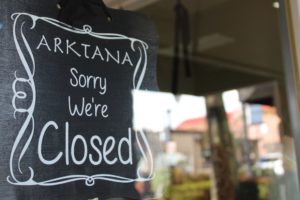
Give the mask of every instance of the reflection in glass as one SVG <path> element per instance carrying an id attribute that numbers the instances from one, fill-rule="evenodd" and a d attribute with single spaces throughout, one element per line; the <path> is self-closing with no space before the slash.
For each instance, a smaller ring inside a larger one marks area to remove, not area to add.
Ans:
<path id="1" fill-rule="evenodd" d="M 154 198 L 159 199 L 210 200 L 223 198 L 241 200 L 248 196 L 252 200 L 280 200 L 285 190 L 284 178 L 285 170 L 283 162 L 284 158 L 280 128 L 281 121 L 275 106 L 247 103 L 240 100 L 240 91 L 234 90 L 225 92 L 221 95 L 214 95 L 203 97 L 184 95 L 175 96 L 169 93 L 138 91 L 133 91 L 134 103 L 134 127 L 136 131 L 144 131 L 152 151 L 154 170 L 154 178 L 148 182 L 135 182 L 135 188 L 140 194 L 142 199 Z M 141 171 L 146 176 L 150 173 L 148 163 L 143 159 L 139 159 L 138 165 Z"/>

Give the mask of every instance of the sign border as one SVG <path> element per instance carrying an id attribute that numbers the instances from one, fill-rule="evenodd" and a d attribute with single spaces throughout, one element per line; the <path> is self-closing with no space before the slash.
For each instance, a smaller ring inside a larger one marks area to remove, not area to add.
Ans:
<path id="1" fill-rule="evenodd" d="M 142 174 L 142 169 L 138 166 L 136 174 L 137 174 L 136 178 L 131 178 L 110 174 L 81 175 L 81 174 L 64 176 L 42 181 L 36 181 L 34 169 L 29 166 L 28 168 L 30 175 L 25 181 L 19 179 L 15 174 L 15 160 L 18 159 L 17 166 L 19 175 L 24 175 L 23 171 L 21 168 L 21 161 L 27 150 L 35 133 L 34 129 L 35 125 L 34 114 L 35 105 L 37 96 L 34 77 L 36 68 L 35 61 L 32 51 L 23 31 L 23 27 L 29 22 L 24 19 L 29 18 L 31 21 L 30 29 L 34 29 L 38 21 L 42 21 L 68 32 L 84 35 L 88 35 L 99 39 L 110 40 L 129 40 L 131 43 L 131 48 L 134 52 L 138 51 L 140 57 L 135 68 L 133 75 L 132 82 L 134 90 L 139 90 L 143 82 L 147 67 L 147 54 L 148 44 L 141 40 L 134 38 L 128 37 L 124 35 L 112 33 L 94 33 L 90 25 L 84 25 L 82 29 L 76 28 L 55 19 L 46 17 L 41 17 L 24 12 L 22 13 L 15 13 L 11 15 L 13 22 L 13 37 L 16 49 L 20 59 L 28 77 L 17 77 L 17 71 L 14 72 L 15 80 L 13 81 L 12 88 L 14 94 L 12 100 L 12 105 L 14 109 L 14 118 L 17 119 L 17 114 L 28 114 L 20 129 L 13 145 L 10 157 L 10 175 L 6 178 L 9 184 L 23 186 L 32 186 L 36 185 L 43 186 L 55 186 L 77 181 L 85 181 L 85 186 L 91 186 L 95 185 L 96 180 L 102 180 L 119 183 L 129 183 L 139 181 L 149 181 L 153 179 L 153 159 L 150 146 L 147 140 L 146 134 L 142 131 L 134 131 L 136 140 L 144 160 L 149 164 L 149 174 L 146 178 Z M 28 108 L 21 108 L 17 106 L 16 101 L 19 100 L 25 100 L 28 98 L 28 94 L 24 91 L 18 90 L 16 86 L 18 84 L 26 84 L 30 87 L 32 95 L 31 103 Z M 27 140 L 19 156 L 15 155 L 21 141 L 26 136 Z M 19 40 L 22 42 L 25 47 L 26 51 L 22 51 Z M 18 33 L 17 29 L 20 25 L 20 30 Z M 130 127 L 127 131 L 131 131 Z M 21 20 L 24 16 L 25 18 Z"/>

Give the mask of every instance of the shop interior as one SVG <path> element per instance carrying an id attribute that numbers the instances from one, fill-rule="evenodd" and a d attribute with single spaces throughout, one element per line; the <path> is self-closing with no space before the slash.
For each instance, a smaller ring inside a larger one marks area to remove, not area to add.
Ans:
<path id="1" fill-rule="evenodd" d="M 122 1 L 106 0 L 108 7 L 136 11 L 149 17 L 155 24 L 159 37 L 157 72 L 157 80 L 160 91 L 134 91 L 135 129 L 146 132 L 152 151 L 153 169 L 142 159 L 139 164 L 146 174 L 156 174 L 152 182 L 135 184 L 136 189 L 141 195 L 141 199 L 190 200 L 280 200 L 299 199 L 294 145 L 289 121 L 283 59 L 282 34 L 279 11 L 281 4 L 275 0 L 254 0 L 250 1 L 230 0 L 126 0 Z"/>

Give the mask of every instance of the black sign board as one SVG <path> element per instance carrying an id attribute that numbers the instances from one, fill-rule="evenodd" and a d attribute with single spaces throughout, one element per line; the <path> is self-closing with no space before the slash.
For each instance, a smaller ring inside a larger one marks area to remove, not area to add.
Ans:
<path id="1" fill-rule="evenodd" d="M 157 38 L 154 28 L 147 18 L 132 12 L 108 9 L 113 21 L 108 21 L 101 9 L 95 6 L 90 7 L 98 14 L 88 18 L 82 17 L 73 19 L 71 26 L 57 19 L 58 12 L 52 0 L 32 1 L 16 1 L 2 0 L 0 8 L 0 85 L 0 191 L 0 199 L 12 200 L 17 199 L 86 199 L 96 197 L 103 199 L 114 197 L 140 198 L 134 187 L 135 182 L 150 181 L 153 177 L 152 173 L 145 176 L 140 172 L 138 164 L 140 158 L 144 160 L 152 167 L 151 148 L 144 133 L 133 129 L 132 90 L 157 90 L 155 73 Z"/>

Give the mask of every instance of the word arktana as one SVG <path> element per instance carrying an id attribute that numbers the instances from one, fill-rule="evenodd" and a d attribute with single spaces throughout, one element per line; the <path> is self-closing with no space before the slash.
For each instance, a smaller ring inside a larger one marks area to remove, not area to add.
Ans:
<path id="1" fill-rule="evenodd" d="M 52 39 L 47 39 L 44 34 L 42 35 L 39 43 L 36 48 L 36 50 L 40 50 L 42 49 L 47 50 L 51 52 L 69 55 L 73 55 L 82 58 L 94 60 L 99 59 L 104 62 L 114 62 L 118 64 L 124 65 L 128 65 L 133 66 L 133 63 L 129 53 L 126 51 L 119 52 L 121 51 L 119 50 L 112 51 L 106 48 L 101 48 L 97 45 L 94 45 L 82 43 L 78 43 L 75 41 L 71 41 L 68 39 L 64 40 L 58 37 L 56 37 Z"/>

